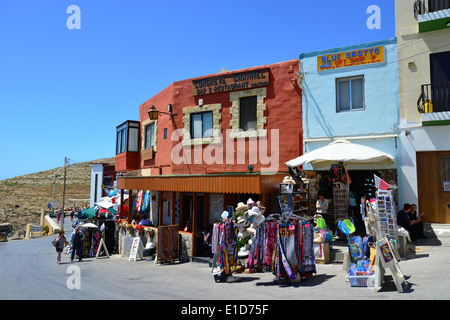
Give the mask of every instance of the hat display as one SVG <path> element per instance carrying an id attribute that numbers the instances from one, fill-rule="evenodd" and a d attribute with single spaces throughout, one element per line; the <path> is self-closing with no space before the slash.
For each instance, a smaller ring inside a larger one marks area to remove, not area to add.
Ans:
<path id="1" fill-rule="evenodd" d="M 247 205 L 242 202 L 239 202 L 236 208 L 236 212 L 240 212 L 244 211 L 248 209 Z"/>
<path id="2" fill-rule="evenodd" d="M 282 183 L 288 183 L 295 184 L 295 183 L 294 179 L 290 176 L 285 176 Z"/>

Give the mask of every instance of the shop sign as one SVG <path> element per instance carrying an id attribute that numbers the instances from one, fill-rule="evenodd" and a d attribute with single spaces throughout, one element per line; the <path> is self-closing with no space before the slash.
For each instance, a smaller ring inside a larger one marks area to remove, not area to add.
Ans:
<path id="1" fill-rule="evenodd" d="M 268 86 L 269 84 L 269 68 L 261 69 L 217 76 L 193 80 L 192 81 L 192 94 L 193 96 L 240 90 L 245 90 Z"/>
<path id="2" fill-rule="evenodd" d="M 317 58 L 317 70 L 320 71 L 354 66 L 377 63 L 384 62 L 385 60 L 385 50 L 384 46 L 378 46 L 380 47 L 375 47 L 360 49 L 349 51 L 325 55 L 319 56 Z"/>

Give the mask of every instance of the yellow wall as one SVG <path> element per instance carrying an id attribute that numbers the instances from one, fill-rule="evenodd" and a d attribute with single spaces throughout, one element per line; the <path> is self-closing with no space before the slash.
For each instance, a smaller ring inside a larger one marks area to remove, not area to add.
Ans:
<path id="1" fill-rule="evenodd" d="M 421 116 L 417 109 L 417 101 L 421 92 L 421 84 L 430 84 L 430 64 L 429 57 L 430 53 L 436 53 L 450 50 L 450 28 L 448 29 L 419 33 L 418 22 L 414 17 L 414 12 L 413 7 L 415 0 L 395 0 L 396 35 L 398 43 L 399 73 L 400 88 L 400 116 L 401 122 L 414 123 L 421 123 Z M 408 68 L 408 62 L 415 62 L 415 68 Z"/>

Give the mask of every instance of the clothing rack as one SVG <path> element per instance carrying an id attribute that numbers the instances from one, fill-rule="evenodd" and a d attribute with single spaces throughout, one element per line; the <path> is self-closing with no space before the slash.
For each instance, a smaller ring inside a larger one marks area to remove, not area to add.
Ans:
<path id="1" fill-rule="evenodd" d="M 314 232 L 312 225 L 307 218 L 299 216 L 291 212 L 270 214 L 256 229 L 255 235 L 252 239 L 252 243 L 247 264 L 247 269 L 262 269 L 262 271 L 272 271 L 277 280 L 286 279 L 289 281 L 298 281 L 302 277 L 307 277 L 316 272 L 314 250 L 313 246 Z"/>

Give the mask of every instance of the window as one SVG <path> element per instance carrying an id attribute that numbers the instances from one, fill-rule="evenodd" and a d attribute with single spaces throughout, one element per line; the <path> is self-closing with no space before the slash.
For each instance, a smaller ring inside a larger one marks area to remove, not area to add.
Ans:
<path id="1" fill-rule="evenodd" d="M 191 133 L 191 139 L 213 137 L 213 111 L 206 111 L 208 112 L 194 113 L 191 114 L 191 127 L 190 125 Z"/>
<path id="2" fill-rule="evenodd" d="M 127 121 L 122 124 L 116 127 L 116 155 L 124 152 L 138 152 L 139 130 L 139 121 Z"/>
<path id="3" fill-rule="evenodd" d="M 257 96 L 250 96 L 248 97 L 241 97 L 239 100 L 239 128 L 244 131 L 253 130 L 257 130 L 257 111 L 256 113 L 257 107 Z"/>
<path id="4" fill-rule="evenodd" d="M 336 90 L 337 112 L 346 111 L 359 110 L 364 109 L 364 76 L 357 76 L 359 77 L 344 78 L 336 79 Z"/>
<path id="5" fill-rule="evenodd" d="M 450 191 L 450 156 L 443 156 L 442 159 L 442 169 L 443 187 L 443 191 L 447 191 L 446 192 Z"/>
<path id="6" fill-rule="evenodd" d="M 146 126 L 145 127 L 145 137 L 144 149 L 146 149 L 154 147 L 155 141 L 155 122 L 153 122 Z"/>

